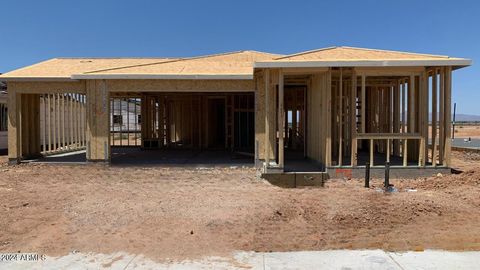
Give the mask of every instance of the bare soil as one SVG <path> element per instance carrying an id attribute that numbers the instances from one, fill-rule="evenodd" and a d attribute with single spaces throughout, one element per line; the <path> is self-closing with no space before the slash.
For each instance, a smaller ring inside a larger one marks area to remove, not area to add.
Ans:
<path id="1" fill-rule="evenodd" d="M 474 138 L 479 139 L 480 137 L 480 126 L 476 125 L 456 125 L 455 130 L 455 137 L 458 138 Z"/>
<path id="2" fill-rule="evenodd" d="M 382 179 L 376 179 L 370 189 L 363 188 L 362 179 L 341 180 L 337 179 L 328 181 L 325 187 L 293 189 L 280 188 L 257 178 L 253 168 L 199 169 L 144 167 L 114 167 L 99 165 L 54 165 L 28 164 L 6 166 L 6 157 L 0 157 L 0 252 L 36 252 L 51 255 L 63 255 L 72 251 L 112 253 L 118 251 L 145 255 L 156 260 L 193 258 L 205 255 L 224 255 L 236 250 L 273 251 L 340 249 L 354 249 L 419 250 L 428 249 L 465 250 L 480 250 L 480 155 L 454 152 L 453 160 L 462 173 L 410 180 L 394 179 L 390 180 L 400 192 L 388 194 L 378 191 Z"/>

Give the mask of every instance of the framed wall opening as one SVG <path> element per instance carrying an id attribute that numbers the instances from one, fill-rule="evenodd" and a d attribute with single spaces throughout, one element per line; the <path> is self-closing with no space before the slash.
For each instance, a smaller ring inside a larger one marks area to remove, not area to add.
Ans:
<path id="1" fill-rule="evenodd" d="M 217 92 L 150 92 L 133 94 L 125 93 L 111 93 L 110 131 L 112 151 L 112 163 L 126 163 L 184 164 L 198 164 L 202 163 L 213 164 L 234 163 L 238 161 L 253 164 L 254 148 L 254 93 L 248 92 L 229 93 Z"/>

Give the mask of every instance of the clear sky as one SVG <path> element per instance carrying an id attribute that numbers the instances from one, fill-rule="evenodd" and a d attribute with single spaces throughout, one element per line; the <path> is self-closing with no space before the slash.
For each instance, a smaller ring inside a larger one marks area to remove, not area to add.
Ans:
<path id="1" fill-rule="evenodd" d="M 386 0 L 340 1 L 245 1 L 214 0 L 210 1 L 154 1 L 88 0 L 76 1 L 2 0 L 0 6 L 0 72 L 4 72 L 50 58 L 59 57 L 103 56 L 107 57 L 190 56 L 247 49 L 286 54 L 329 46 L 352 46 L 438 54 L 468 58 L 474 61 L 473 66 L 453 72 L 453 101 L 457 103 L 459 113 L 480 115 L 480 58 L 480 1 L 390 1 Z"/>

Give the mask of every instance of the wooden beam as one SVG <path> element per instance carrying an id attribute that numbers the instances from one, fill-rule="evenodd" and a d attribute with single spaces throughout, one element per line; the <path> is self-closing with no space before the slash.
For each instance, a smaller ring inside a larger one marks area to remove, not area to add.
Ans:
<path id="1" fill-rule="evenodd" d="M 361 79 L 361 120 L 361 132 L 365 133 L 365 124 L 366 118 L 365 120 L 366 108 L 366 86 L 365 84 L 366 80 L 366 76 L 362 74 Z"/>
<path id="2" fill-rule="evenodd" d="M 270 97 L 269 93 L 270 85 L 270 70 L 265 68 L 264 72 L 265 94 L 265 110 L 264 108 L 265 114 L 265 136 L 264 140 L 265 146 L 264 145 L 265 154 L 264 152 L 265 158 L 264 156 L 266 168 L 267 167 L 268 167 L 270 163 L 270 128 L 269 115 Z"/>
<path id="3" fill-rule="evenodd" d="M 357 84 L 357 80 L 356 73 L 354 72 L 352 73 L 351 92 L 350 109 L 350 113 L 351 121 L 350 119 L 351 129 L 351 138 L 350 136 L 351 142 L 351 166 L 353 167 L 357 166 L 357 141 L 356 137 L 357 129 L 356 131 L 357 126 L 356 121 L 356 104 Z"/>
<path id="4" fill-rule="evenodd" d="M 435 68 L 433 69 L 432 78 L 432 106 L 431 104 L 432 110 L 432 128 L 431 126 L 432 132 L 432 165 L 435 167 L 437 164 L 437 112 L 438 114 L 437 106 L 438 102 L 437 101 L 438 87 L 437 82 L 438 78 L 437 73 L 437 69 Z"/>
<path id="5" fill-rule="evenodd" d="M 338 166 L 342 166 L 343 143 L 343 101 L 344 103 L 343 94 L 343 68 L 340 68 L 340 72 L 339 91 L 339 133 L 338 137 L 339 139 L 338 160 Z"/>
<path id="6" fill-rule="evenodd" d="M 443 66 L 440 71 L 440 90 L 439 105 L 439 109 L 440 113 L 439 114 L 440 118 L 439 125 L 439 164 L 440 164 L 444 165 L 444 161 L 445 139 L 445 87 L 445 69 Z"/>
<path id="7" fill-rule="evenodd" d="M 451 126 L 451 88 L 452 82 L 451 78 L 452 66 L 447 66 L 445 72 L 445 129 L 444 127 L 445 133 L 445 145 L 444 156 L 445 166 L 451 166 L 451 131 L 452 133 Z"/>
<path id="8" fill-rule="evenodd" d="M 284 167 L 284 140 L 285 124 L 284 120 L 285 116 L 284 101 L 284 76 L 281 69 L 280 71 L 279 69 L 278 80 L 278 130 L 279 136 L 278 157 L 279 167 L 282 168 Z"/>
<path id="9" fill-rule="evenodd" d="M 326 86 L 326 113 L 325 117 L 326 121 L 325 125 L 326 131 L 325 160 L 325 165 L 327 166 L 331 166 L 332 154 L 332 131 L 331 133 L 332 125 L 332 120 L 331 116 L 332 110 L 332 94 L 331 71 L 328 71 L 326 75 L 327 79 Z"/>

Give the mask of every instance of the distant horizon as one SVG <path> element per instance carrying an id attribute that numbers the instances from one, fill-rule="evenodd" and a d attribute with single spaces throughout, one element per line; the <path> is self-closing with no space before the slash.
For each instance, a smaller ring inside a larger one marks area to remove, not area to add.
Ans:
<path id="1" fill-rule="evenodd" d="M 75 9 L 72 9 L 72 3 L 64 1 L 52 1 L 44 2 L 29 0 L 3 3 L 3 22 L 2 33 L 3 41 L 0 45 L 0 72 L 3 73 L 48 59 L 59 57 L 187 57 L 243 50 L 252 50 L 285 54 L 333 46 L 346 46 L 452 56 L 471 59 L 474 65 L 453 72 L 453 90 L 452 101 L 457 103 L 459 114 L 480 115 L 480 107 L 477 103 L 480 98 L 480 66 L 475 65 L 480 56 L 480 36 L 476 28 L 480 23 L 480 3 L 475 1 L 441 2 L 430 0 L 420 2 L 412 0 L 403 1 L 402 6 L 412 6 L 407 12 L 398 12 L 398 3 L 371 0 L 331 2 L 303 1 L 297 5 L 282 1 L 247 1 L 235 2 L 213 0 L 206 3 L 198 1 L 185 1 L 165 2 L 145 0 L 132 2 L 111 0 L 99 1 L 87 0 L 75 3 Z M 365 16 L 374 12 L 376 16 Z"/>

